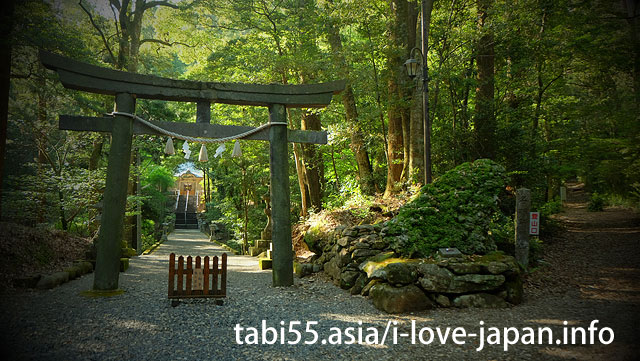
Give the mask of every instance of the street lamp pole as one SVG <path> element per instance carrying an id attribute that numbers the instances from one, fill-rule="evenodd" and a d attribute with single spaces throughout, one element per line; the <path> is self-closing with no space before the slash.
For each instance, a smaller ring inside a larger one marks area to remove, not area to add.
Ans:
<path id="1" fill-rule="evenodd" d="M 421 29 L 421 37 L 422 39 L 421 48 L 414 48 L 411 50 L 410 57 L 405 63 L 408 75 L 412 79 L 417 75 L 418 63 L 414 56 L 415 51 L 421 55 L 422 71 L 422 88 L 423 102 L 422 106 L 423 112 L 423 141 L 424 149 L 423 153 L 424 159 L 424 174 L 425 184 L 430 184 L 432 180 L 431 151 L 431 123 L 429 115 L 429 94 L 428 85 L 429 81 L 427 56 L 428 46 L 428 33 L 429 23 L 424 21 L 430 13 L 432 5 L 432 0 L 422 0 Z"/>
<path id="2" fill-rule="evenodd" d="M 421 49 L 423 64 L 422 72 L 423 76 L 423 84 L 422 88 L 423 96 L 423 123 L 424 155 L 424 174 L 425 184 L 429 184 L 432 182 L 431 161 L 431 122 L 429 116 L 429 94 L 428 85 L 429 79 L 427 55 L 428 49 L 428 24 L 424 23 L 427 17 L 426 0 L 422 0 L 421 9 Z"/>

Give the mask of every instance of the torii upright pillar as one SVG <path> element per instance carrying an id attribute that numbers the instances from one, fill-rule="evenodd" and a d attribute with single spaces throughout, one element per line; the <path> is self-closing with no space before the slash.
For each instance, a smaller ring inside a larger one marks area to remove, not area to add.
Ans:
<path id="1" fill-rule="evenodd" d="M 112 121 L 112 128 L 111 132 L 112 138 L 108 159 L 106 185 L 103 201 L 104 206 L 101 218 L 101 227 L 97 244 L 96 266 L 93 289 L 98 291 L 107 290 L 113 290 L 118 288 L 118 278 L 120 269 L 121 243 L 123 234 L 124 216 L 126 210 L 127 194 L 126 190 L 128 185 L 133 129 L 133 119 L 125 116 L 115 116 Z M 133 113 L 135 108 L 135 99 L 131 94 L 119 93 L 115 97 L 116 111 L 120 112 Z"/>
<path id="2" fill-rule="evenodd" d="M 290 210 L 290 187 L 288 169 L 288 146 L 285 105 L 280 104 L 274 104 L 269 107 L 269 123 L 281 123 L 277 125 L 272 125 L 269 130 L 270 154 L 270 171 L 273 230 L 272 235 L 273 253 L 279 255 L 273 257 L 272 272 L 274 286 L 293 286 L 293 253 L 291 239 Z"/>

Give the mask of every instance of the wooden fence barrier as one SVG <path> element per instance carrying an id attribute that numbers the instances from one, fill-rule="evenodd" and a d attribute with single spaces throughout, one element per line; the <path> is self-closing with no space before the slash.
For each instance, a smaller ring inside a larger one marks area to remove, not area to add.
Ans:
<path id="1" fill-rule="evenodd" d="M 221 265 L 218 269 L 218 256 L 213 256 L 210 269 L 210 260 L 209 256 L 204 257 L 204 261 L 201 265 L 201 256 L 196 256 L 194 268 L 191 255 L 186 258 L 186 269 L 185 266 L 185 261 L 183 256 L 179 256 L 176 264 L 176 255 L 171 252 L 169 266 L 168 299 L 193 298 L 222 298 L 226 297 L 227 259 L 227 254 L 223 253 L 221 257 Z"/>

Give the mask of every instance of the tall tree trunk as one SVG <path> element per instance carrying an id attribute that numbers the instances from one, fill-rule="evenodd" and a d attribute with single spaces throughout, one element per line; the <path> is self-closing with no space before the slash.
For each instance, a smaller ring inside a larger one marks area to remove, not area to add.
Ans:
<path id="1" fill-rule="evenodd" d="M 309 196 L 310 207 L 317 211 L 322 210 L 321 176 L 323 164 L 321 155 L 317 148 L 317 146 L 313 144 L 302 145 L 303 150 L 305 174 L 306 180 L 306 184 Z M 302 116 L 301 130 L 321 130 L 321 124 L 320 117 L 315 113 L 305 111 Z"/>
<path id="2" fill-rule="evenodd" d="M 347 85 L 341 95 L 349 128 L 350 138 L 350 148 L 354 154 L 358 168 L 358 173 L 360 186 L 362 193 L 372 195 L 375 191 L 375 187 L 372 175 L 372 169 L 368 152 L 365 146 L 364 135 L 360 126 L 354 93 L 350 83 L 349 68 L 343 53 L 342 41 L 339 33 L 339 29 L 335 24 L 331 23 L 327 26 L 327 35 L 333 56 L 333 60 L 340 72 L 340 77 L 347 80 Z"/>
<path id="3" fill-rule="evenodd" d="M 309 193 L 305 183 L 305 173 L 303 161 L 303 154 L 301 145 L 294 143 L 293 145 L 294 155 L 294 159 L 296 167 L 297 176 L 301 197 L 301 204 L 300 217 L 307 217 L 310 202 L 309 199 Z"/>
<path id="4" fill-rule="evenodd" d="M 496 148 L 495 144 L 496 122 L 494 110 L 494 38 L 493 31 L 489 25 L 489 20 L 488 13 L 493 1 L 494 0 L 477 0 L 478 14 L 478 28 L 480 35 L 476 49 L 476 59 L 478 74 L 478 84 L 476 90 L 475 122 L 476 138 L 476 154 L 478 158 L 494 158 Z"/>
<path id="5" fill-rule="evenodd" d="M 378 72 L 376 64 L 376 59 L 374 51 L 372 38 L 368 23 L 365 23 L 368 38 L 370 47 L 371 70 L 373 74 L 375 86 L 376 96 L 376 103 L 378 107 L 381 128 L 384 144 L 385 160 L 388 164 L 388 155 L 387 153 L 388 145 L 386 127 L 384 117 L 384 113 L 381 98 L 380 86 L 379 81 Z"/>
<path id="6" fill-rule="evenodd" d="M 466 81 L 463 92 L 463 97 L 461 110 L 462 126 L 465 131 L 469 128 L 469 97 L 471 89 L 469 81 Z M 473 74 L 473 70 L 475 59 L 473 56 L 469 61 L 468 67 L 466 71 L 465 79 L 469 80 Z"/>
<path id="7" fill-rule="evenodd" d="M 630 27 L 629 30 L 634 54 L 633 69 L 633 85 L 635 96 L 635 101 L 636 109 L 640 109 L 640 1 L 636 0 L 624 0 L 623 4 L 626 9 L 628 22 Z"/>
<path id="8" fill-rule="evenodd" d="M 387 83 L 389 100 L 388 111 L 388 158 L 387 179 L 384 197 L 388 197 L 399 191 L 398 183 L 402 178 L 405 161 L 405 149 L 403 129 L 407 127 L 410 117 L 410 110 L 405 101 L 406 90 L 403 88 L 405 75 L 403 63 L 409 55 L 410 50 L 415 44 L 415 22 L 410 15 L 412 8 L 415 13 L 415 5 L 409 6 L 408 0 L 389 0 L 391 15 L 391 21 L 389 27 L 389 53 L 387 57 L 387 66 L 389 74 Z M 409 32 L 413 33 L 414 44 L 409 44 Z M 409 27 L 409 22 L 413 22 L 413 27 Z"/>
<path id="9" fill-rule="evenodd" d="M 46 178 L 43 173 L 43 166 L 47 161 L 46 157 L 41 147 L 38 147 L 37 173 L 40 193 L 38 203 L 37 217 L 36 218 L 38 223 L 44 223 L 47 210 L 47 188 L 45 184 L 42 180 Z M 47 104 L 44 92 L 46 88 L 45 77 L 39 77 L 36 81 L 39 87 L 37 93 L 38 102 L 37 111 L 37 127 L 41 129 L 46 129 L 47 115 Z M 46 144 L 46 134 L 39 132 L 37 132 L 39 138 L 37 141 L 42 144 Z M 60 205 L 61 215 L 61 224 L 66 227 L 64 212 L 62 204 Z M 61 193 L 62 191 L 60 182 L 56 185 L 60 188 L 57 190 Z"/>
<path id="10" fill-rule="evenodd" d="M 411 103 L 407 103 L 402 113 L 403 123 L 403 148 L 404 152 L 403 157 L 403 172 L 400 179 L 410 179 L 412 174 L 411 165 L 411 158 L 412 112 Z M 416 45 L 416 27 L 418 15 L 417 6 L 415 2 L 407 2 L 406 27 L 407 25 L 407 37 L 405 50 L 406 54 L 405 60 L 409 58 L 411 51 Z M 410 98 L 416 87 L 410 87 L 408 88 L 402 88 L 402 98 Z M 402 76 L 405 77 L 407 76 L 402 68 Z"/>
<path id="11" fill-rule="evenodd" d="M 13 12 L 15 0 L 8 0 L 0 11 L 0 104 L 0 219 L 2 216 L 2 200 L 1 196 L 3 187 L 4 161 L 6 150 L 7 125 L 8 121 L 8 106 L 10 87 L 11 55 L 12 48 L 11 44 L 12 40 L 11 34 L 13 25 Z"/>

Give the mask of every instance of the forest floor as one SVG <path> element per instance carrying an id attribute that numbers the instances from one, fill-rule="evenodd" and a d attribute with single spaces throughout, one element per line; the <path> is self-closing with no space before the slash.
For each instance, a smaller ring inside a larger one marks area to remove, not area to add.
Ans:
<path id="1" fill-rule="evenodd" d="M 276 288 L 271 286 L 271 271 L 258 271 L 256 259 L 246 256 L 229 256 L 228 296 L 223 306 L 216 306 L 213 300 L 185 301 L 173 308 L 166 298 L 168 254 L 218 255 L 224 251 L 195 231 L 177 231 L 152 254 L 132 259 L 130 269 L 120 275 L 120 287 L 126 291 L 123 295 L 105 298 L 88 298 L 80 294 L 91 287 L 93 277 L 88 275 L 48 291 L 20 291 L 0 296 L 0 314 L 2 354 L 12 359 L 101 360 L 121 359 L 152 360 L 210 359 L 367 360 L 443 359 L 512 360 L 528 359 L 537 360 L 636 360 L 639 351 L 640 310 L 640 216 L 632 211 L 618 208 L 607 208 L 602 212 L 586 212 L 586 198 L 579 185 L 572 185 L 564 212 L 556 216 L 566 229 L 545 244 L 543 259 L 526 280 L 525 302 L 507 309 L 436 309 L 404 315 L 389 315 L 375 309 L 367 298 L 354 296 L 334 286 L 322 273 L 296 280 L 294 287 Z M 296 338 L 287 332 L 290 321 L 302 321 L 303 341 L 311 340 L 311 335 L 304 332 L 307 321 L 319 321 L 313 328 L 321 340 L 331 335 L 331 327 L 355 327 L 356 338 L 360 327 L 367 336 L 370 327 L 376 327 L 381 335 L 389 321 L 397 321 L 397 333 L 410 332 L 412 320 L 418 329 L 422 327 L 464 327 L 468 333 L 479 333 L 483 320 L 485 337 L 490 327 L 504 328 L 549 327 L 554 331 L 553 341 L 562 338 L 564 320 L 571 327 L 588 327 L 593 320 L 597 320 L 596 342 L 599 330 L 609 326 L 616 335 L 610 345 L 562 345 L 556 344 L 512 345 L 504 352 L 504 343 L 480 346 L 478 338 L 466 338 L 464 344 L 454 344 L 450 337 L 446 345 L 440 345 L 437 334 L 430 345 L 412 344 L 410 338 L 399 337 L 397 344 L 393 344 L 390 335 L 384 345 L 279 344 L 238 345 L 234 325 L 260 327 L 262 320 L 279 331 L 282 320 L 288 341 Z"/>

